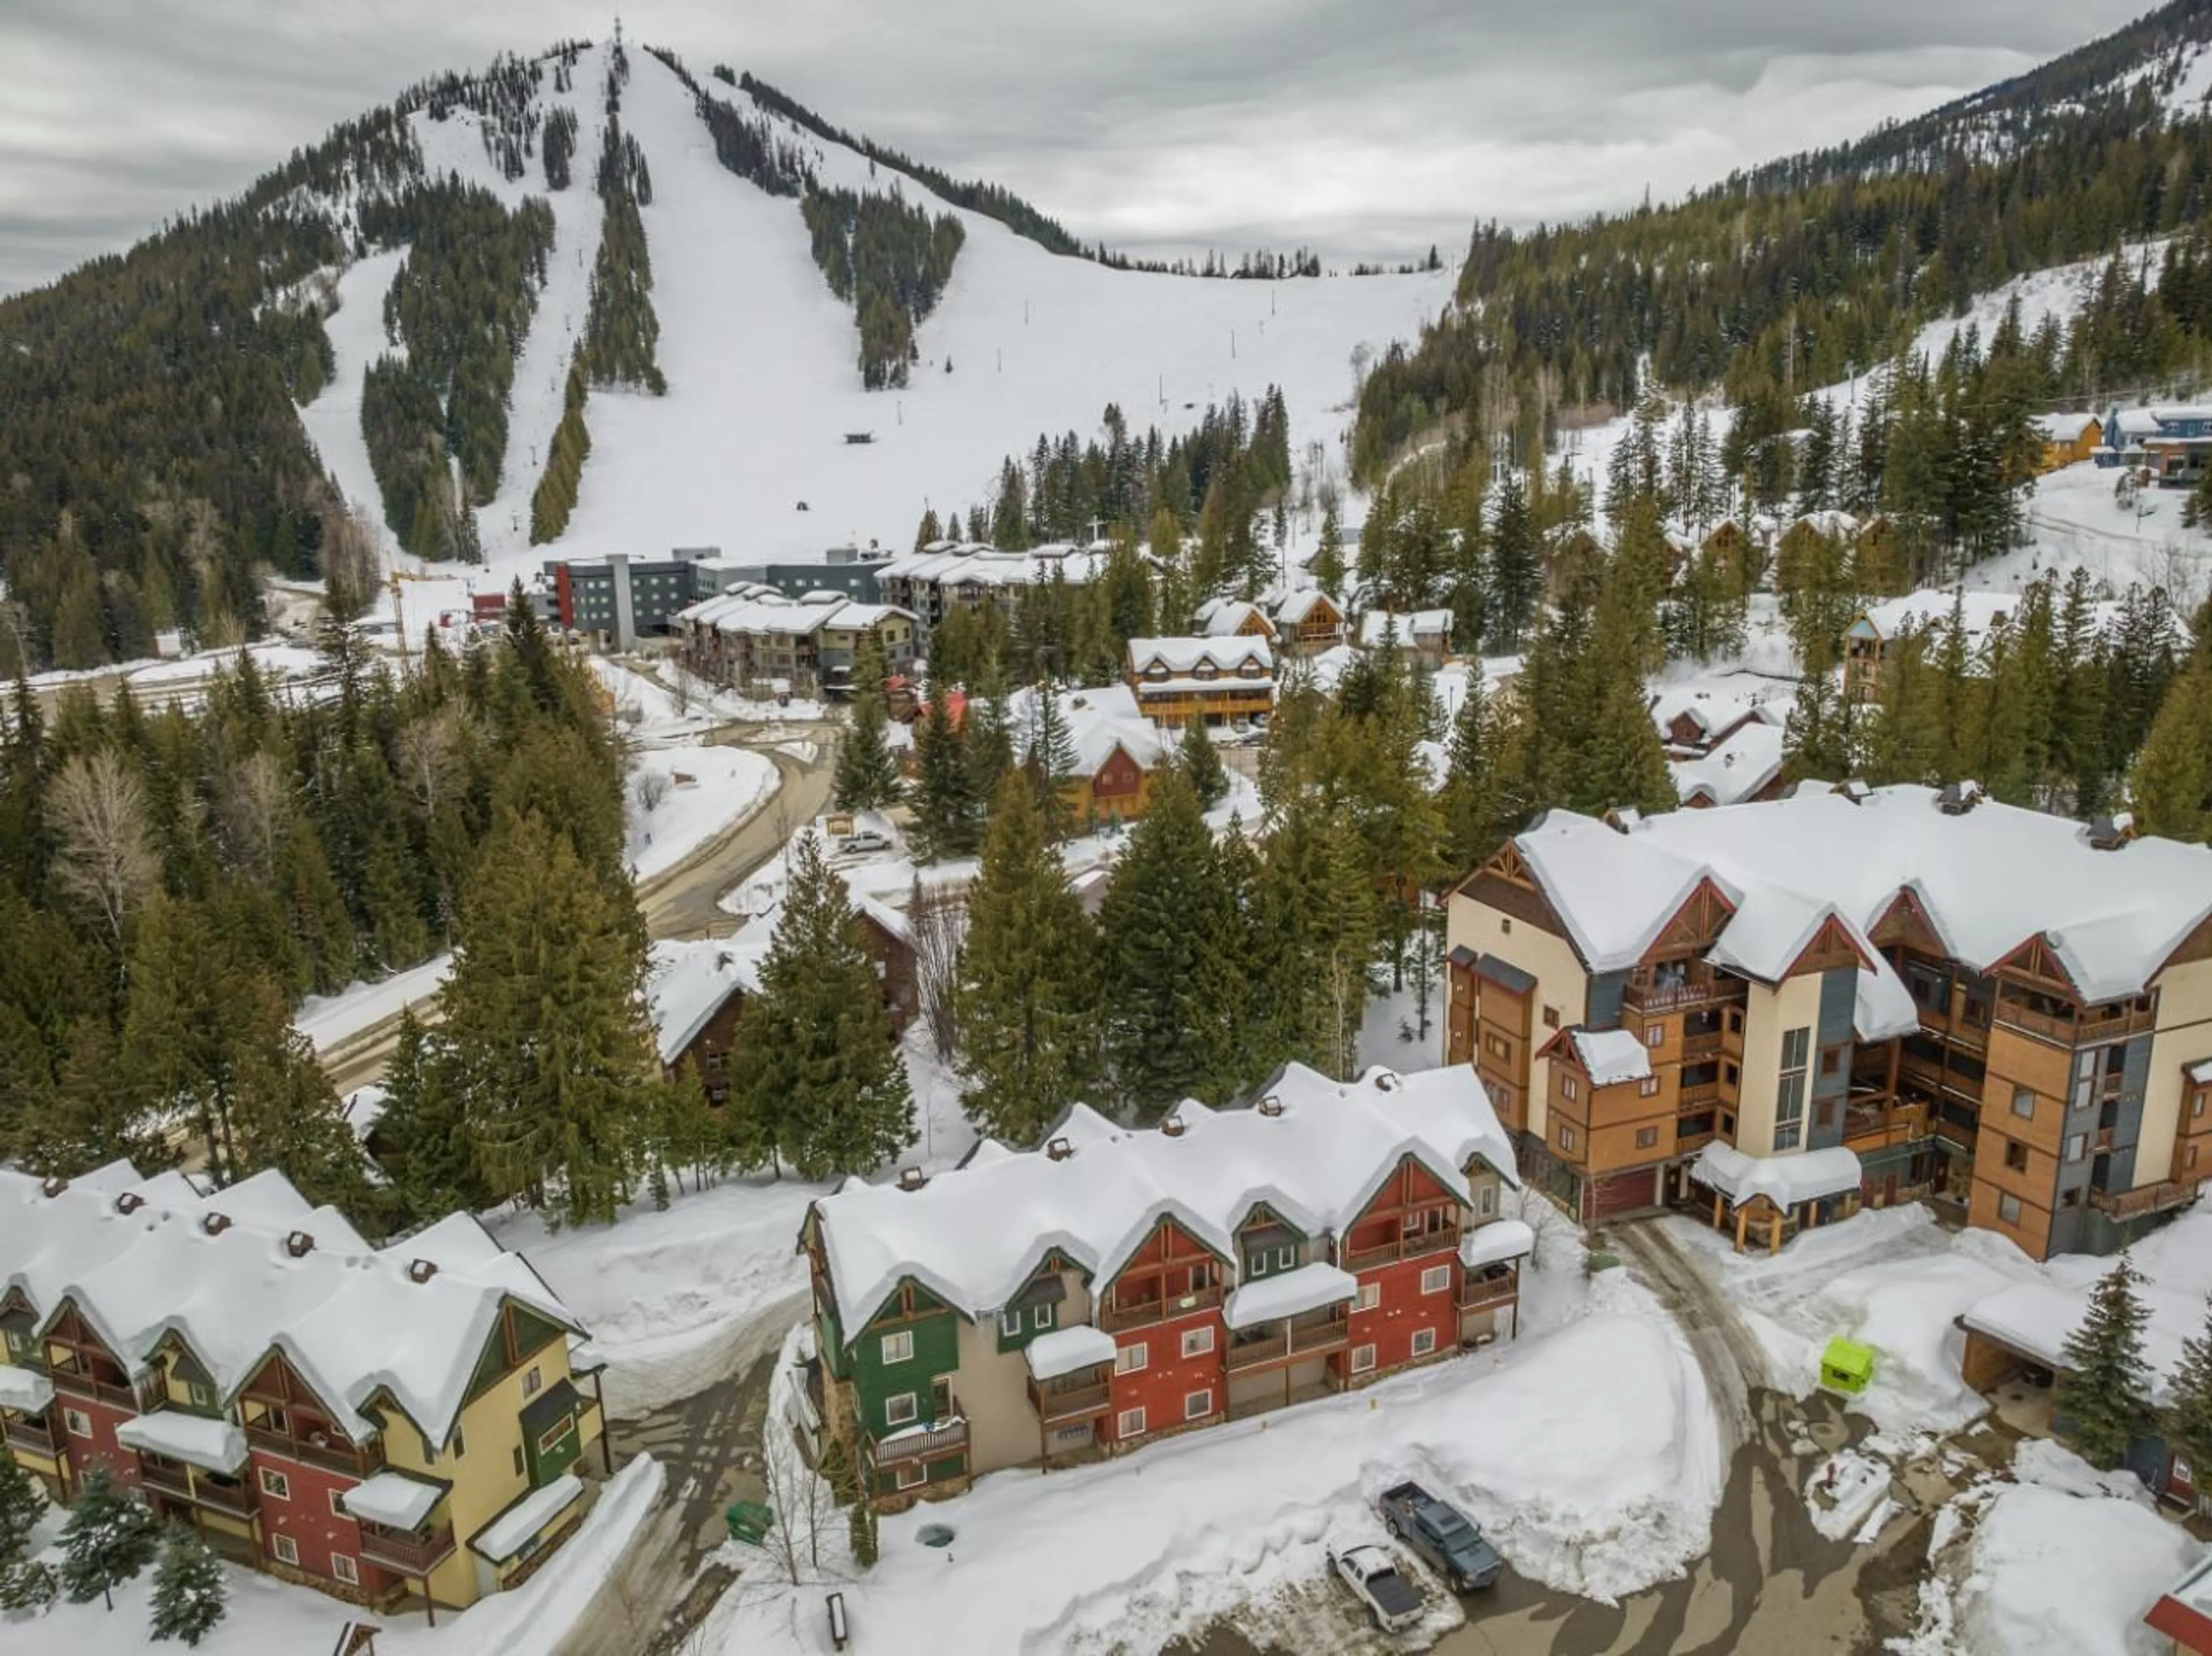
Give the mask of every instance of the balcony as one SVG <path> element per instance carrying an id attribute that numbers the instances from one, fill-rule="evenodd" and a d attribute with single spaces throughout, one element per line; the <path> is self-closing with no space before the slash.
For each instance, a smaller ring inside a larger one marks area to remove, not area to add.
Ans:
<path id="1" fill-rule="evenodd" d="M 1400 1235 L 1389 1242 L 1374 1246 L 1342 1251 L 1340 1256 L 1340 1269 L 1355 1273 L 1378 1266 L 1433 1253 L 1456 1251 L 1460 1239 L 1459 1231 L 1455 1227 L 1447 1230 L 1425 1233 L 1412 1236 Z"/>
<path id="2" fill-rule="evenodd" d="M 2095 1154 L 2109 1154 L 2114 1148 L 2116 1129 L 2110 1127 L 2098 1129 L 2093 1136 L 2092 1148 Z"/>
<path id="3" fill-rule="evenodd" d="M 1722 1049 L 1723 1033 L 1719 1029 L 1686 1036 L 1682 1042 L 1682 1052 L 1685 1061 L 1718 1054 Z"/>
<path id="4" fill-rule="evenodd" d="M 1721 1085 L 1717 1081 L 1681 1087 L 1677 1094 L 1677 1112 L 1691 1112 L 1716 1105 L 1721 1099 Z"/>
<path id="5" fill-rule="evenodd" d="M 250 1446 L 257 1450 L 303 1464 L 364 1478 L 382 1468 L 385 1463 L 380 1443 L 367 1450 L 357 1448 L 334 1433 L 320 1444 L 253 1423 L 247 1423 L 243 1430 Z"/>
<path id="6" fill-rule="evenodd" d="M 56 1392 L 98 1402 L 136 1413 L 143 1406 L 138 1394 L 131 1385 L 104 1379 L 75 1368 L 55 1367 L 49 1371 L 49 1378 Z"/>
<path id="7" fill-rule="evenodd" d="M 1097 1326 L 1109 1332 L 1121 1332 L 1221 1305 L 1224 1292 L 1220 1285 L 1215 1284 L 1164 1300 L 1154 1300 L 1130 1303 L 1116 1300 L 1103 1307 L 1096 1317 Z"/>
<path id="8" fill-rule="evenodd" d="M 1274 1332 L 1231 1337 L 1225 1356 L 1225 1366 L 1231 1374 L 1265 1368 L 1300 1358 L 1347 1348 L 1350 1337 L 1348 1320 L 1334 1318 L 1301 1326 L 1273 1325 Z"/>
<path id="9" fill-rule="evenodd" d="M 1742 982 L 1727 977 L 1703 966 L 1695 966 L 1682 973 L 1657 974 L 1643 968 L 1632 974 L 1623 988 L 1623 1006 L 1644 1012 L 1671 1011 L 1709 1005 L 1738 997 Z"/>
<path id="10" fill-rule="evenodd" d="M 30 1419 L 11 1418 L 5 1422 L 5 1439 L 9 1446 L 33 1455 L 49 1458 L 58 1458 L 64 1451 L 63 1436 L 52 1423 Z"/>
<path id="11" fill-rule="evenodd" d="M 1042 1422 L 1048 1427 L 1092 1419 L 1109 1412 L 1112 1404 L 1110 1382 L 1105 1380 L 1074 1386 L 1040 1386 L 1033 1379 L 1030 1384 L 1030 1399 Z"/>
<path id="12" fill-rule="evenodd" d="M 2193 1200 L 2200 1187 L 2197 1184 L 2166 1181 L 2119 1193 L 2093 1187 L 2089 1192 L 2090 1204 L 2115 1220 L 2125 1220 L 2185 1204 Z"/>
<path id="13" fill-rule="evenodd" d="M 450 1525 L 442 1525 L 425 1534 L 396 1529 L 364 1520 L 360 1521 L 359 1556 L 364 1561 L 401 1575 L 418 1577 L 428 1574 L 455 1551 L 455 1535 Z"/>
<path id="14" fill-rule="evenodd" d="M 2064 1046 L 2126 1037 L 2151 1031 L 2156 1026 L 2156 1011 L 2127 1005 L 2075 1015 L 2071 1009 L 2056 1014 L 2000 1000 L 1995 1014 L 1999 1025 Z"/>
<path id="15" fill-rule="evenodd" d="M 903 1464 L 935 1460 L 956 1452 L 965 1453 L 970 1434 L 966 1419 L 958 1416 L 957 1400 L 953 1401 L 955 1416 L 927 1428 L 899 1429 L 882 1438 L 870 1437 L 864 1440 L 865 1453 L 871 1468 L 879 1470 Z"/>
<path id="16" fill-rule="evenodd" d="M 1457 1307 L 1462 1311 L 1478 1310 L 1516 1301 L 1518 1294 L 1517 1267 L 1510 1267 L 1494 1277 L 1470 1275 L 1462 1278 L 1457 1294 Z"/>
<path id="17" fill-rule="evenodd" d="M 141 1482 L 145 1487 L 169 1497 L 241 1519 L 252 1518 L 257 1509 L 252 1489 L 241 1483 L 220 1482 L 210 1473 L 191 1471 L 181 1464 L 155 1460 L 141 1454 L 139 1466 Z"/>
<path id="18" fill-rule="evenodd" d="M 1707 1129 L 1693 1133 L 1678 1134 L 1674 1148 L 1678 1154 L 1694 1152 L 1714 1142 L 1716 1135 L 1712 1130 Z"/>

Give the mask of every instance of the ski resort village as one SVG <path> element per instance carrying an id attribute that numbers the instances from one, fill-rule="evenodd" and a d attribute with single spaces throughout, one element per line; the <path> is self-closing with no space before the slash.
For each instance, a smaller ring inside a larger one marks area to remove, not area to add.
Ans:
<path id="1" fill-rule="evenodd" d="M 746 1656 L 930 1648 L 977 1653 L 2212 1656 L 2212 3 L 2182 0 L 1941 102 L 1688 186 L 1518 219 L 1468 177 L 1449 242 L 1221 233 L 1163 253 L 1095 201 L 941 167 L 731 62 L 605 31 L 417 83 L 216 202 L 0 303 L 0 1656 L 122 1656 L 172 1639 L 216 1656 Z"/>

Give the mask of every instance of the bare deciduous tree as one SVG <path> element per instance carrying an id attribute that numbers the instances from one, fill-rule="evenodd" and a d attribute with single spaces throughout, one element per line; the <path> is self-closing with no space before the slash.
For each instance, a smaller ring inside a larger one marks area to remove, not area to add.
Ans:
<path id="1" fill-rule="evenodd" d="M 465 752 L 466 742 L 461 715 L 449 708 L 411 722 L 400 729 L 395 741 L 396 771 L 414 805 L 424 817 L 434 816 L 441 801 L 465 782 Z"/>
<path id="2" fill-rule="evenodd" d="M 647 814 L 653 813 L 667 796 L 671 779 L 666 772 L 651 769 L 641 769 L 635 777 L 635 795 L 641 809 Z"/>
<path id="3" fill-rule="evenodd" d="M 137 777 L 112 751 L 72 757 L 54 780 L 48 802 L 58 838 L 56 878 L 65 892 L 93 908 L 119 941 L 126 921 L 158 886 L 161 867 L 149 835 L 143 791 Z"/>
<path id="4" fill-rule="evenodd" d="M 918 996 L 935 1052 L 941 1061 L 951 1062 L 957 1050 L 957 999 L 960 960 L 968 924 L 963 898 L 945 886 L 928 886 L 917 877 L 912 888 L 908 918 L 913 935 Z"/>
<path id="5" fill-rule="evenodd" d="M 365 612 L 372 604 L 383 574 L 379 526 L 362 507 L 348 508 L 331 501 L 321 510 L 321 561 L 327 605 L 340 621 L 352 621 Z"/>
<path id="6" fill-rule="evenodd" d="M 274 881 L 292 814 L 292 800 L 283 767 L 273 754 L 264 750 L 254 752 L 225 769 L 216 779 L 216 817 L 222 841 L 236 868 L 264 885 Z"/>

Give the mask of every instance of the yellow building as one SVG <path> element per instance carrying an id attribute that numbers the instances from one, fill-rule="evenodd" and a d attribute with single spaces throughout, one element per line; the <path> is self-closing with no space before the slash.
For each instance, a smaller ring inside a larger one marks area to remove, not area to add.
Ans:
<path id="1" fill-rule="evenodd" d="M 1210 726 L 1265 718 L 1273 711 L 1275 687 L 1273 650 L 1267 640 L 1243 636 L 1235 636 L 1134 638 L 1129 640 L 1126 677 L 1143 715 L 1166 728 L 1179 728 L 1194 716 Z"/>
<path id="2" fill-rule="evenodd" d="M 1166 746 L 1157 727 L 1139 711 L 1134 693 L 1127 686 L 1121 685 L 1048 692 L 1028 689 L 1009 699 L 1009 717 L 1017 736 L 1018 756 L 1025 759 L 1039 730 L 1039 695 L 1052 693 L 1055 714 L 1066 735 L 1073 768 L 1062 781 L 1061 794 L 1073 820 L 1085 826 L 1134 821 L 1146 812 Z"/>
<path id="3" fill-rule="evenodd" d="M 390 1248 L 374 1249 L 332 1208 L 313 1208 L 275 1171 L 207 1196 L 174 1172 L 144 1179 L 120 1162 L 69 1181 L 1 1172 L 0 1271 L 10 1285 L 0 1307 L 9 1361 L 0 1367 L 0 1416 L 11 1454 L 64 1499 L 95 1466 L 139 1494 L 161 1519 L 192 1525 L 226 1557 L 379 1610 L 461 1609 L 531 1574 L 587 1509 L 586 1451 L 605 1434 L 595 1371 L 574 1368 L 569 1352 L 583 1332 L 524 1259 L 502 1250 L 473 1217 L 459 1214 Z"/>
<path id="4" fill-rule="evenodd" d="M 2036 416 L 2034 424 L 2044 446 L 2038 471 L 2045 474 L 2071 465 L 2089 461 L 2103 439 L 2102 423 L 2095 415 L 2055 412 Z"/>

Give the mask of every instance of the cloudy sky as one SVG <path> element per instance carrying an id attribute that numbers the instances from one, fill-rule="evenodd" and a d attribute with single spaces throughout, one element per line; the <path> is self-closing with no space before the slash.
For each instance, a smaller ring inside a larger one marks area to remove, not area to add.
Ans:
<path id="1" fill-rule="evenodd" d="M 835 120 L 949 168 L 1006 183 L 1088 238 L 1142 253 L 1309 244 L 1334 261 L 1453 248 L 1477 217 L 1522 224 L 1679 193 L 1751 161 L 1844 138 L 2030 66 L 2147 9 L 2144 0 L 651 0 L 623 16 L 628 38 L 672 44 L 698 68 L 720 60 L 761 73 Z M 237 191 L 285 153 L 424 75 L 609 29 L 610 10 L 552 0 L 0 0 L 0 293 L 38 284 L 95 253 L 120 247 L 186 206 Z"/>

